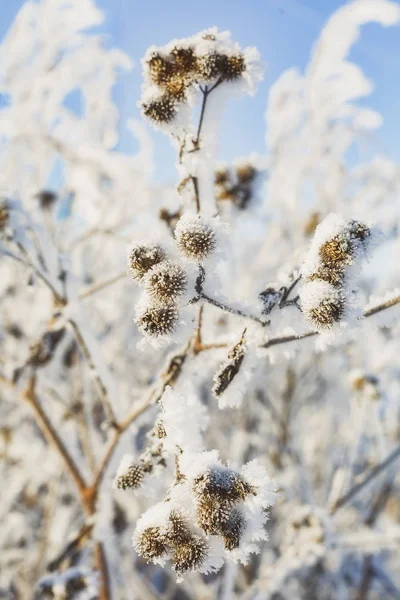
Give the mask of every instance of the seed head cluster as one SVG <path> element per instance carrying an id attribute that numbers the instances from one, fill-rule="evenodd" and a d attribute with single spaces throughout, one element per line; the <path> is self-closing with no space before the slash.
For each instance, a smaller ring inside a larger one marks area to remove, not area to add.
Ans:
<path id="1" fill-rule="evenodd" d="M 303 313 L 314 329 L 318 331 L 328 330 L 344 319 L 346 308 L 346 291 L 347 277 L 350 268 L 354 267 L 360 259 L 364 257 L 367 251 L 371 231 L 365 224 L 352 220 L 346 220 L 337 215 L 329 215 L 316 229 L 309 254 L 303 267 L 302 273 L 305 284 L 300 291 L 300 300 Z"/>
<path id="2" fill-rule="evenodd" d="M 161 525 L 148 527 L 134 536 L 134 544 L 138 552 L 146 561 L 151 562 L 164 558 L 170 558 L 173 569 L 179 577 L 190 571 L 196 570 L 203 564 L 209 553 L 209 547 L 206 539 L 203 535 L 193 532 L 187 519 L 177 510 L 171 510 L 166 522 Z"/>
<path id="3" fill-rule="evenodd" d="M 219 34 L 208 34 L 203 32 L 188 39 L 176 41 L 162 48 L 153 48 L 148 52 L 143 61 L 145 82 L 144 90 L 145 94 L 141 104 L 144 115 L 150 119 L 156 124 L 170 123 L 175 117 L 180 105 L 187 103 L 193 91 L 199 88 L 200 84 L 209 85 L 219 84 L 225 81 L 229 82 L 239 79 L 245 72 L 247 67 L 245 56 L 240 50 L 232 53 L 230 41 L 224 50 Z M 147 98 L 148 85 L 157 89 L 156 93 Z"/>
<path id="4" fill-rule="evenodd" d="M 245 528 L 245 520 L 240 510 L 237 506 L 240 502 L 245 501 L 248 496 L 257 494 L 255 489 L 246 482 L 239 473 L 231 469 L 218 467 L 211 467 L 195 479 L 193 485 L 193 491 L 196 501 L 196 518 L 198 526 L 208 535 L 218 535 L 222 537 L 227 551 L 238 547 Z"/>
<path id="5" fill-rule="evenodd" d="M 138 310 L 135 321 L 140 331 L 149 338 L 167 337 L 175 331 L 179 321 L 179 307 L 178 302 L 186 290 L 187 284 L 187 274 L 178 262 L 170 260 L 162 247 L 155 243 L 150 244 L 134 243 L 129 251 L 128 260 L 128 266 L 130 274 L 135 281 L 144 287 L 147 294 L 145 301 Z"/>
<path id="6" fill-rule="evenodd" d="M 167 338 L 175 332 L 180 320 L 180 305 L 184 302 L 185 294 L 189 286 L 187 267 L 182 266 L 181 260 L 171 260 L 163 248 L 157 243 L 135 243 L 131 247 L 128 254 L 128 267 L 130 276 L 145 289 L 144 299 L 137 311 L 135 321 L 141 333 L 150 338 Z M 217 242 L 216 232 L 211 220 L 206 220 L 202 216 L 189 214 L 181 216 L 175 228 L 175 241 L 182 258 L 200 265 L 207 258 L 211 256 L 216 248 Z M 193 298 L 198 291 L 193 283 Z"/>
<path id="7" fill-rule="evenodd" d="M 215 172 L 214 180 L 217 202 L 229 201 L 240 210 L 245 210 L 254 197 L 256 179 L 260 172 L 250 163 L 244 163 L 232 169 L 221 168 Z"/>

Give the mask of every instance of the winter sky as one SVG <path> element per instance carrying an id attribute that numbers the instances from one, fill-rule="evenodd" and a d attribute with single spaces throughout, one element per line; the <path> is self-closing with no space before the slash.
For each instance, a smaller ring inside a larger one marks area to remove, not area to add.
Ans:
<path id="1" fill-rule="evenodd" d="M 226 110 L 220 144 L 220 157 L 226 161 L 254 152 L 265 153 L 264 113 L 270 86 L 286 68 L 295 66 L 302 71 L 307 64 L 311 49 L 325 21 L 334 10 L 346 3 L 342 0 L 200 0 L 196 2 L 192 0 L 98 0 L 98 5 L 105 11 L 105 22 L 101 29 L 106 34 L 107 44 L 117 46 L 134 59 L 135 69 L 123 75 L 116 89 L 116 99 L 121 111 L 121 148 L 127 152 L 136 148 L 132 135 L 124 131 L 123 124 L 128 118 L 139 118 L 139 111 L 136 105 L 140 96 L 141 74 L 140 60 L 149 44 L 163 45 L 173 38 L 191 35 L 202 29 L 216 25 L 221 29 L 228 29 L 242 46 L 253 45 L 258 48 L 267 66 L 265 77 L 255 97 L 233 99 Z M 376 25 L 366 25 L 361 36 L 350 57 L 360 65 L 376 86 L 372 95 L 361 102 L 381 112 L 385 123 L 361 151 L 382 150 L 395 159 L 400 159 L 400 147 L 398 139 L 398 98 L 400 90 L 400 28 L 382 28 Z M 174 156 L 167 139 L 160 133 L 152 133 L 156 144 L 157 179 L 174 181 L 175 177 L 173 166 Z M 22 0 L 0 0 L 0 37 L 4 35 L 23 2 Z"/>

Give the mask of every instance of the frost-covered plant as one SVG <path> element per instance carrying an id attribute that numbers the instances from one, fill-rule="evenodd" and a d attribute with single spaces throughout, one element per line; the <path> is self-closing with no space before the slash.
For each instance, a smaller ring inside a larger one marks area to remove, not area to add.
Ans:
<path id="1" fill-rule="evenodd" d="M 2 320 L 0 334 L 2 525 L 0 561 L 0 597 L 115 600 L 142 597 L 298 600 L 396 596 L 399 586 L 398 542 L 399 376 L 398 372 L 400 281 L 396 258 L 399 252 L 399 166 L 379 153 L 361 163 L 354 149 L 359 140 L 369 143 L 382 118 L 358 100 L 371 92 L 371 83 L 348 55 L 365 22 L 394 25 L 400 21 L 400 7 L 389 0 L 357 0 L 343 5 L 326 24 L 303 73 L 290 68 L 271 87 L 267 104 L 267 156 L 250 155 L 227 165 L 217 161 L 222 109 L 237 96 L 254 92 L 262 73 L 257 50 L 241 48 L 228 33 L 213 28 L 145 52 L 141 108 L 145 121 L 164 131 L 176 149 L 178 179 L 175 187 L 152 184 L 152 148 L 144 124 L 127 123 L 139 144 L 137 155 L 118 152 L 119 116 L 112 89 L 121 69 L 130 68 L 130 60 L 93 31 L 103 19 L 93 0 L 43 0 L 25 4 L 0 47 L 0 243 Z M 129 239 L 128 275 L 123 261 Z"/>

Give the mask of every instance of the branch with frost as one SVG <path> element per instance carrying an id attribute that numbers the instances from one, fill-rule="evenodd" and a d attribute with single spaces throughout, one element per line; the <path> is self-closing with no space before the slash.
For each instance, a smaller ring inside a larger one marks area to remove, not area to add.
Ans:
<path id="1" fill-rule="evenodd" d="M 268 348 L 274 346 L 302 340 L 320 335 L 320 333 L 315 331 L 312 331 L 297 335 L 296 334 L 278 337 L 269 339 L 265 344 L 260 345 L 261 348 Z M 367 318 L 400 304 L 400 295 L 395 295 L 394 297 L 383 302 L 372 305 L 372 307 L 369 303 L 363 312 L 363 317 Z"/>

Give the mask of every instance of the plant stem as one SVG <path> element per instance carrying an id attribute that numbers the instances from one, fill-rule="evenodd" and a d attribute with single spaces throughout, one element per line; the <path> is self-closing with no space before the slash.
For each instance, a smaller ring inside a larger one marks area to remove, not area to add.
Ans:
<path id="1" fill-rule="evenodd" d="M 217 300 L 210 297 L 203 292 L 200 293 L 200 298 L 223 311 L 234 315 L 253 320 L 264 327 L 270 323 L 269 321 L 265 321 L 258 317 L 254 315 L 246 313 L 241 310 L 227 305 Z"/>
<path id="2" fill-rule="evenodd" d="M 301 340 L 319 335 L 319 333 L 314 331 L 310 331 L 303 334 L 297 335 L 281 336 L 283 337 L 272 338 L 259 347 L 268 348 L 272 346 Z M 364 310 L 363 315 L 366 319 L 367 318 L 385 310 L 394 306 L 400 303 L 400 295 L 393 298 L 368 309 Z"/>
<path id="3" fill-rule="evenodd" d="M 330 512 L 334 513 L 341 508 L 351 500 L 367 485 L 376 477 L 384 471 L 388 467 L 400 457 L 400 444 L 385 460 L 380 463 L 359 483 L 351 488 L 348 492 L 338 499 L 332 508 Z"/>

